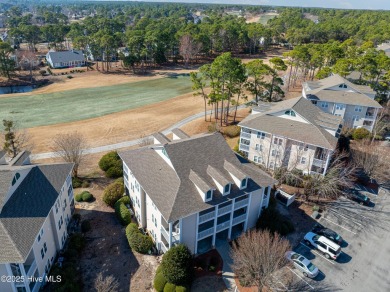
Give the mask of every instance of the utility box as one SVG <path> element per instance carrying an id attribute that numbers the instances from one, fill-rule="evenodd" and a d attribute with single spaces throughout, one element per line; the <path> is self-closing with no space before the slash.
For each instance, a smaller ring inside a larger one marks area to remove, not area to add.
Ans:
<path id="1" fill-rule="evenodd" d="M 275 194 L 276 198 L 279 201 L 283 204 L 288 207 L 290 205 L 294 202 L 295 198 L 295 194 L 291 195 L 282 190 L 278 189 Z"/>

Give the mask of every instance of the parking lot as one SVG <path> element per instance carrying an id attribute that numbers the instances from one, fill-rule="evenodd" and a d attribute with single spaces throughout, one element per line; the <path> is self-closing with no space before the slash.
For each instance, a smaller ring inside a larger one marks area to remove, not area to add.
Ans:
<path id="1" fill-rule="evenodd" d="M 322 253 L 306 244 L 303 240 L 293 250 L 303 255 L 319 268 L 320 272 L 316 278 L 310 279 L 303 276 L 301 272 L 296 269 L 290 270 L 300 288 L 290 290 L 301 291 L 381 291 L 390 291 L 390 192 L 380 188 L 376 196 L 372 191 L 362 187 L 361 192 L 369 197 L 372 202 L 371 206 L 362 206 L 355 202 L 342 198 L 332 204 L 319 220 L 320 224 L 327 228 L 331 229 L 342 236 L 344 241 L 341 245 L 341 253 L 336 261 L 326 259 Z"/>

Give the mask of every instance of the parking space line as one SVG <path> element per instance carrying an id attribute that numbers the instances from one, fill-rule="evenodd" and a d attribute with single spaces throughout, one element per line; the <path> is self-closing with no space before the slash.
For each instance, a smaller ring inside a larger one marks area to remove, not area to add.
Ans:
<path id="1" fill-rule="evenodd" d="M 288 266 L 288 269 L 292 272 L 303 281 L 313 290 L 314 290 L 314 287 L 309 284 L 309 283 L 296 273 L 290 268 Z"/>
<path id="2" fill-rule="evenodd" d="M 336 225 L 346 230 L 347 231 L 348 231 L 356 235 L 357 233 L 354 232 L 336 223 L 324 217 L 322 217 L 323 219 L 328 221 L 335 225 Z"/>
<path id="3" fill-rule="evenodd" d="M 335 214 L 337 214 L 342 217 L 346 219 L 348 221 L 350 221 L 356 224 L 361 226 L 362 227 L 364 226 L 360 223 L 353 220 L 352 219 L 345 216 L 340 213 L 339 213 L 332 209 L 330 209 L 328 210 Z"/>
<path id="4" fill-rule="evenodd" d="M 320 256 L 326 260 L 330 263 L 334 265 L 336 264 L 332 261 L 328 259 L 313 249 L 306 245 L 301 242 L 300 243 L 300 244 L 306 247 L 312 251 L 314 253 Z"/>

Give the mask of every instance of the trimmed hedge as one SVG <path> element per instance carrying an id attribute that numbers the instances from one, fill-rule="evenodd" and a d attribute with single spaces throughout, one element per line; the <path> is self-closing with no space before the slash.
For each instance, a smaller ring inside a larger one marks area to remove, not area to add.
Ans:
<path id="1" fill-rule="evenodd" d="M 241 129 L 240 127 L 235 125 L 233 125 L 225 127 L 223 131 L 225 135 L 229 137 L 230 138 L 238 137 L 240 134 Z"/>
<path id="2" fill-rule="evenodd" d="M 105 171 L 107 177 L 113 178 L 117 178 L 123 176 L 123 168 L 122 161 L 116 151 L 113 151 L 106 154 L 100 159 L 99 163 L 98 163 L 101 170 Z"/>
<path id="3" fill-rule="evenodd" d="M 159 292 L 163 292 L 164 290 L 165 284 L 166 286 L 167 281 L 162 273 L 159 273 L 155 276 L 153 285 L 156 291 Z"/>
<path id="4" fill-rule="evenodd" d="M 78 195 L 77 193 L 74 197 L 77 202 L 81 202 L 82 200 L 82 195 L 80 192 Z"/>
<path id="5" fill-rule="evenodd" d="M 352 134 L 352 138 L 355 140 L 359 140 L 367 138 L 370 136 L 370 132 L 367 129 L 363 128 L 358 128 L 354 130 Z"/>
<path id="6" fill-rule="evenodd" d="M 73 188 L 80 188 L 82 185 L 82 180 L 76 177 L 72 177 L 72 184 Z"/>
<path id="7" fill-rule="evenodd" d="M 115 207 L 115 212 L 122 225 L 128 225 L 130 222 L 131 224 L 131 214 L 129 210 L 120 198 L 115 204 L 114 209 Z"/>
<path id="8" fill-rule="evenodd" d="M 186 292 L 187 290 L 187 288 L 183 286 L 176 286 L 176 292 Z"/>
<path id="9" fill-rule="evenodd" d="M 134 223 L 130 223 L 126 228 L 126 236 L 128 240 L 131 249 L 139 253 L 145 254 L 149 252 L 152 249 L 153 245 L 153 241 L 151 237 L 147 235 L 143 235 L 139 230 L 137 225 Z"/>
<path id="10" fill-rule="evenodd" d="M 78 202 L 89 202 L 93 199 L 93 195 L 90 192 L 86 191 L 82 191 L 84 192 L 75 195 L 75 200 Z"/>
<path id="11" fill-rule="evenodd" d="M 182 244 L 180 244 L 169 249 L 164 255 L 162 259 L 162 270 L 164 275 L 168 282 L 172 283 L 176 285 L 186 285 L 190 283 L 192 279 L 192 272 L 191 268 L 192 264 L 192 257 L 191 253 L 187 247 Z"/>
<path id="12" fill-rule="evenodd" d="M 166 282 L 166 284 L 163 291 L 166 292 L 175 292 L 176 290 L 176 285 L 173 284 L 168 282 L 167 284 Z"/>
<path id="13" fill-rule="evenodd" d="M 129 205 L 130 203 L 130 197 L 126 195 L 127 196 L 124 196 L 116 202 L 121 202 L 125 204 L 125 205 Z"/>
<path id="14" fill-rule="evenodd" d="M 112 207 L 114 207 L 115 203 L 123 196 L 124 190 L 124 185 L 122 182 L 116 181 L 113 183 L 112 183 L 106 187 L 106 188 L 103 195 L 103 201 L 108 205 Z"/>

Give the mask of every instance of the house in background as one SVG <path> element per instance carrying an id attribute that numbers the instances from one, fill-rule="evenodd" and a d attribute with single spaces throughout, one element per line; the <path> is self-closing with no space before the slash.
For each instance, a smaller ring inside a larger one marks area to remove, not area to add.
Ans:
<path id="1" fill-rule="evenodd" d="M 67 226 L 71 218 L 74 209 L 73 190 L 71 179 L 72 164 L 30 165 L 29 152 L 22 152 L 12 160 L 8 160 L 4 152 L 0 150 L 0 276 L 20 277 L 21 281 L 0 281 L 0 291 L 38 291 L 43 283 L 39 281 L 31 281 L 31 277 L 41 277 L 45 278 L 54 262 L 58 251 L 62 249 L 67 238 Z"/>
<path id="2" fill-rule="evenodd" d="M 84 55 L 82 51 L 83 50 L 70 50 L 68 51 L 62 51 L 54 52 L 56 51 L 51 51 L 46 54 L 46 59 L 48 64 L 53 68 L 80 67 L 86 65 L 86 63 Z"/>
<path id="3" fill-rule="evenodd" d="M 342 118 L 324 112 L 314 105 L 308 100 L 302 97 L 291 99 L 275 103 L 263 103 L 252 110 L 252 114 L 239 123 L 241 129 L 239 149 L 248 159 L 271 170 L 281 167 L 285 167 L 290 170 L 295 169 L 301 170 L 307 174 L 316 173 L 321 174 L 325 174 L 331 157 L 336 148 L 340 132 L 342 128 Z"/>
<path id="4" fill-rule="evenodd" d="M 123 161 L 125 189 L 131 200 L 136 219 L 141 227 L 146 228 L 160 251 L 165 252 L 173 246 L 181 243 L 186 244 L 193 254 L 203 253 L 222 242 L 236 237 L 244 231 L 255 226 L 257 220 L 263 209 L 268 206 L 271 188 L 277 182 L 257 167 L 247 161 L 240 160 L 227 144 L 222 135 L 218 133 L 201 135 L 190 137 L 185 133 L 175 129 L 172 141 L 160 133 L 154 135 L 154 144 L 138 149 L 118 153 Z"/>
<path id="5" fill-rule="evenodd" d="M 390 57 L 390 42 L 385 42 L 387 43 L 383 43 L 377 46 L 377 50 L 383 50 L 385 52 L 388 57 Z"/>
<path id="6" fill-rule="evenodd" d="M 375 95 L 376 93 L 368 86 L 354 84 L 336 74 L 318 81 L 303 83 L 302 95 L 323 111 L 340 117 L 344 119 L 344 126 L 351 128 L 365 128 L 371 132 L 373 129 L 379 109 L 382 108 L 380 104 L 374 100 Z"/>

